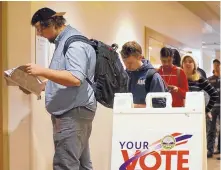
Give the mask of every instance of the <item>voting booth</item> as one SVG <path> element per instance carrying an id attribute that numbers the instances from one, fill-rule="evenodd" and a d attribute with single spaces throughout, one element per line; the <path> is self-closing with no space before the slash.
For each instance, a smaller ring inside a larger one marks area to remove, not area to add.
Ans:
<path id="1" fill-rule="evenodd" d="M 185 107 L 177 108 L 172 108 L 172 98 L 170 93 L 148 93 L 146 100 L 146 108 L 133 108 L 133 103 L 132 94 L 129 93 L 125 94 L 115 94 L 113 114 L 112 150 L 111 161 L 111 170 L 207 170 L 206 128 L 205 125 L 205 101 L 203 92 L 188 92 L 186 95 Z M 166 108 L 152 108 L 152 98 L 158 98 L 160 97 L 166 98 Z"/>

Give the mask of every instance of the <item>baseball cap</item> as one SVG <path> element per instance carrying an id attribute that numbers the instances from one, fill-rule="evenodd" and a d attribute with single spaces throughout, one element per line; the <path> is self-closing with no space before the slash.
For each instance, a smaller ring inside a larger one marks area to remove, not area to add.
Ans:
<path id="1" fill-rule="evenodd" d="M 31 22 L 32 25 L 34 25 L 39 22 L 42 21 L 48 20 L 50 18 L 56 16 L 62 16 L 67 12 L 56 12 L 53 10 L 49 8 L 45 7 L 46 8 L 42 8 L 37 11 L 33 16 Z"/>

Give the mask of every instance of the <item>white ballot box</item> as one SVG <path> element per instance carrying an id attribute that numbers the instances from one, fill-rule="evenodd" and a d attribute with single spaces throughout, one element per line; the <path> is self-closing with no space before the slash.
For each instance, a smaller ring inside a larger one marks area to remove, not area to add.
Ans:
<path id="1" fill-rule="evenodd" d="M 111 170 L 207 170 L 206 148 L 205 113 L 205 107 L 204 94 L 201 92 L 188 92 L 186 95 L 186 102 L 185 107 L 177 108 L 171 108 L 172 98 L 170 93 L 148 93 L 146 100 L 147 104 L 146 108 L 133 108 L 131 104 L 132 100 L 132 94 L 115 94 L 113 121 L 112 148 L 111 163 Z M 166 108 L 152 108 L 152 98 L 156 98 L 163 97 L 167 99 Z"/>

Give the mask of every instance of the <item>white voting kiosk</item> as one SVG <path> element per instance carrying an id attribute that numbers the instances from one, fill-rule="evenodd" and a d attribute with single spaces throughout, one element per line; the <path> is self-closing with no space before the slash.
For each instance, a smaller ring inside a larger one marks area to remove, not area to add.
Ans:
<path id="1" fill-rule="evenodd" d="M 206 145 L 205 116 L 205 101 L 203 92 L 188 92 L 186 95 L 185 107 L 179 108 L 172 108 L 172 98 L 170 93 L 148 93 L 146 100 L 146 108 L 133 108 L 133 103 L 132 94 L 128 93 L 124 94 L 115 94 L 113 114 L 112 150 L 111 161 L 111 170 L 207 170 Z M 166 108 L 152 108 L 152 98 L 158 98 L 162 97 L 167 99 Z"/>

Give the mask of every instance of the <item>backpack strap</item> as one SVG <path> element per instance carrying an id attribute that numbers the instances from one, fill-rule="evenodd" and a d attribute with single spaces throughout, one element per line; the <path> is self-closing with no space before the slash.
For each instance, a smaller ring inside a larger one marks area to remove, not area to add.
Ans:
<path id="1" fill-rule="evenodd" d="M 71 36 L 65 41 L 63 53 L 65 57 L 65 55 L 71 43 L 78 41 L 80 41 L 90 45 L 93 47 L 94 45 L 88 38 L 81 35 L 75 35 Z"/>
<path id="2" fill-rule="evenodd" d="M 153 68 L 152 69 L 148 69 L 146 76 L 145 85 L 146 92 L 149 93 L 150 91 L 150 87 L 154 74 L 158 72 Z"/>
<path id="3" fill-rule="evenodd" d="M 65 56 L 68 49 L 71 43 L 76 42 L 78 41 L 83 42 L 92 46 L 92 48 L 94 44 L 87 38 L 81 35 L 72 35 L 74 36 L 70 36 L 65 42 L 63 52 L 64 56 Z M 86 81 L 92 86 L 93 84 L 86 76 Z"/>
<path id="4" fill-rule="evenodd" d="M 177 76 L 178 80 L 177 78 L 178 82 L 178 86 L 179 88 L 181 84 L 180 81 L 180 69 L 181 68 L 177 67 Z"/>
<path id="5" fill-rule="evenodd" d="M 132 85 L 131 84 L 131 78 L 130 74 L 132 74 L 130 72 L 126 70 L 126 72 L 129 78 L 128 83 L 128 92 L 131 92 Z"/>

